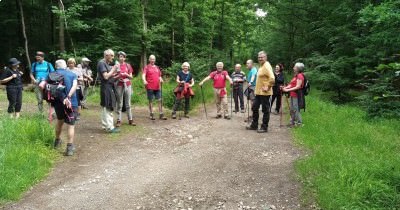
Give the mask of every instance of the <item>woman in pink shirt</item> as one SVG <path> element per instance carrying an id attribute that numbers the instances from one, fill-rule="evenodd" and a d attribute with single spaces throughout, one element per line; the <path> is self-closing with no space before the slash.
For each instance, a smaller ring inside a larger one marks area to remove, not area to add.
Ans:
<path id="1" fill-rule="evenodd" d="M 116 127 L 120 127 L 122 123 L 122 110 L 123 106 L 125 106 L 128 118 L 128 121 L 129 125 L 135 126 L 136 125 L 133 120 L 133 117 L 131 109 L 131 99 L 132 91 L 131 82 L 133 70 L 132 66 L 128 63 L 125 62 L 126 58 L 126 53 L 122 51 L 120 51 L 116 54 L 118 55 L 119 63 L 119 67 L 117 70 L 118 74 L 118 78 L 116 83 L 117 115 L 118 113 Z"/>
<path id="2" fill-rule="evenodd" d="M 214 81 L 213 85 L 214 89 L 214 93 L 215 101 L 217 108 L 217 114 L 216 118 L 221 118 L 223 113 L 225 119 L 230 119 L 230 117 L 228 114 L 228 104 L 227 95 L 226 84 L 226 80 L 230 80 L 229 81 L 232 86 L 233 82 L 232 80 L 229 76 L 228 72 L 225 70 L 223 70 L 223 63 L 219 61 L 216 65 L 216 70 L 210 73 L 210 75 L 203 79 L 199 84 L 202 87 L 203 83 L 211 79 Z"/>

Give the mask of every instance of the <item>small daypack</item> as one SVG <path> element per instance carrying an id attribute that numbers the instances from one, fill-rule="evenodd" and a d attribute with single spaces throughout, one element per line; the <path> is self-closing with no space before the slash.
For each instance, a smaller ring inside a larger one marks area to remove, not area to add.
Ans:
<path id="1" fill-rule="evenodd" d="M 45 100 L 50 103 L 64 100 L 66 94 L 65 92 L 66 88 L 64 84 L 64 76 L 61 74 L 57 72 L 52 72 L 48 74 L 47 83 L 44 89 L 44 93 L 43 95 Z"/>
<path id="2" fill-rule="evenodd" d="M 301 108 L 302 109 L 305 111 L 306 107 L 306 103 L 305 96 L 307 96 L 309 94 L 310 90 L 310 83 L 308 79 L 306 78 L 304 74 L 302 74 L 304 78 L 303 85 L 302 83 L 302 88 L 296 91 L 298 100 L 298 102 L 299 112 Z M 297 76 L 296 77 L 297 79 Z"/>

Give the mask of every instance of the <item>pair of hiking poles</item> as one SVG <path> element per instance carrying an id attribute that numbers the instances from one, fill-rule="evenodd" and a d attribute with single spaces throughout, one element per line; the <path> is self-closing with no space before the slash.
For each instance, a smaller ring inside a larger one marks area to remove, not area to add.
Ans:
<path id="1" fill-rule="evenodd" d="M 202 98 L 203 106 L 206 117 L 207 120 L 208 118 L 206 107 L 204 94 L 203 90 L 203 86 L 200 86 Z M 232 86 L 230 91 L 231 97 L 231 108 L 230 112 L 231 118 L 233 117 L 232 110 L 233 106 L 232 108 L 233 94 L 233 88 Z"/>

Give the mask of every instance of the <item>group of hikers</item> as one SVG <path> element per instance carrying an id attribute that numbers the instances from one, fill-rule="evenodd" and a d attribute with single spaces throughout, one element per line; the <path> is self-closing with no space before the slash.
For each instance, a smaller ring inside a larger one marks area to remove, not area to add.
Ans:
<path id="1" fill-rule="evenodd" d="M 277 64 L 274 72 L 271 65 L 267 60 L 267 53 L 261 50 L 258 54 L 259 69 L 255 67 L 252 60 L 247 60 L 246 66 L 249 71 L 247 77 L 241 69 L 241 64 L 236 64 L 233 72 L 230 76 L 222 62 L 217 62 L 215 70 L 198 83 L 201 89 L 206 81 L 212 80 L 215 103 L 217 108 L 216 118 L 231 119 L 228 109 L 228 94 L 226 86 L 228 80 L 232 89 L 231 96 L 234 100 L 234 113 L 245 113 L 244 96 L 247 96 L 247 100 L 251 107 L 252 113 L 246 121 L 250 123 L 245 129 L 255 130 L 259 133 L 267 133 L 272 104 L 276 101 L 274 115 L 282 112 L 281 108 L 282 94 L 288 91 L 290 99 L 290 120 L 289 127 L 302 125 L 298 95 L 304 84 L 304 64 L 296 63 L 293 68 L 294 76 L 288 85 L 284 86 L 283 65 Z M 75 122 L 80 119 L 81 108 L 88 109 L 86 102 L 90 85 L 94 81 L 89 59 L 84 57 L 78 65 L 74 58 L 70 58 L 66 61 L 62 59 L 56 60 L 55 67 L 49 62 L 45 61 L 43 52 L 37 51 L 35 57 L 36 61 L 32 63 L 30 77 L 34 87 L 39 111 L 43 113 L 43 100 L 49 101 L 49 121 L 55 113 L 57 120 L 55 131 L 56 135 L 54 147 L 59 148 L 62 144 L 60 136 L 63 124 L 67 124 L 67 134 L 68 140 L 65 155 L 70 156 L 74 154 L 75 148 L 73 143 Z M 130 64 L 126 62 L 127 53 L 118 51 L 116 62 L 114 58 L 114 50 L 108 49 L 103 52 L 105 57 L 97 63 L 97 76 L 100 81 L 100 104 L 102 109 L 101 120 L 102 128 L 109 133 L 118 133 L 122 122 L 122 112 L 126 111 L 129 125 L 136 126 L 131 110 L 132 82 L 134 70 Z M 150 54 L 147 65 L 143 69 L 141 78 L 146 89 L 150 120 L 156 120 L 153 105 L 157 100 L 159 120 L 168 120 L 163 111 L 162 96 L 162 86 L 164 82 L 161 69 L 155 63 L 157 58 Z M 22 102 L 22 91 L 23 87 L 22 78 L 23 73 L 18 69 L 20 62 L 15 58 L 11 58 L 1 78 L 0 82 L 5 85 L 9 102 L 8 112 L 12 118 L 19 118 Z M 184 117 L 189 118 L 190 99 L 194 96 L 193 88 L 195 81 L 188 62 L 184 62 L 176 76 L 177 86 L 174 90 L 175 100 L 171 118 L 176 119 L 177 112 L 184 103 Z M 260 105 L 263 115 L 261 124 L 259 127 L 259 113 Z M 114 124 L 114 111 L 117 115 L 117 120 Z"/>

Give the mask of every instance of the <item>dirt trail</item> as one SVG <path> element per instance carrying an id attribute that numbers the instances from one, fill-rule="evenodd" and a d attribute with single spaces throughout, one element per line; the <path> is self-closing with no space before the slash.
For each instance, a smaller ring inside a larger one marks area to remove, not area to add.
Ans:
<path id="1" fill-rule="evenodd" d="M 91 107 L 90 111 L 85 111 L 77 127 L 76 143 L 77 147 L 76 155 L 72 157 L 63 157 L 46 180 L 34 187 L 18 202 L 6 205 L 4 209 L 188 209 L 300 209 L 299 186 L 295 179 L 293 163 L 301 154 L 293 146 L 290 134 L 286 128 L 279 128 L 279 116 L 271 115 L 269 132 L 265 134 L 245 130 L 244 114 L 234 114 L 233 120 L 213 119 L 206 120 L 202 115 L 190 119 L 159 121 L 152 122 L 146 119 L 148 112 L 144 109 L 136 109 L 134 113 L 138 113 L 139 125 L 135 128 L 123 126 L 124 132 L 117 136 L 106 135 L 100 128 L 99 108 Z M 215 110 L 209 105 L 209 115 L 214 116 Z"/>

